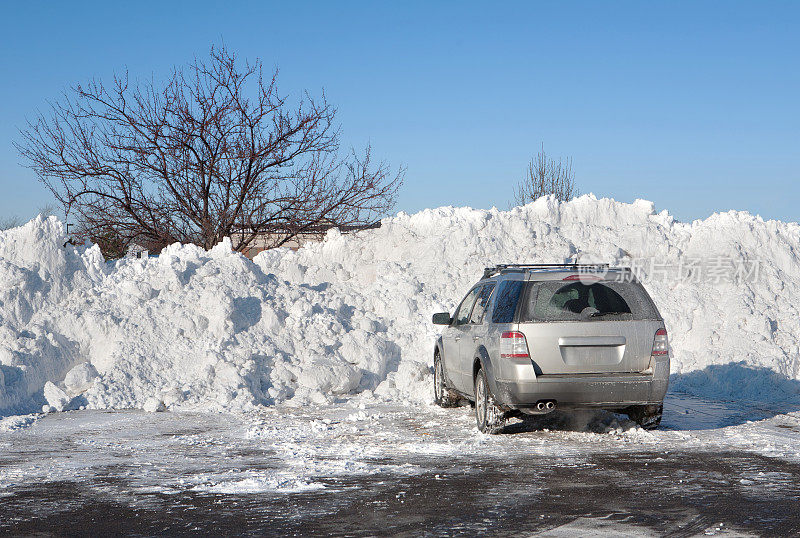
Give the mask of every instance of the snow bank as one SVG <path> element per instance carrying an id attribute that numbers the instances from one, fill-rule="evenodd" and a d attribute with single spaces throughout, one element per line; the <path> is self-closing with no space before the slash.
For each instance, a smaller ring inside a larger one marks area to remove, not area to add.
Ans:
<path id="1" fill-rule="evenodd" d="M 510 211 L 441 208 L 385 219 L 381 228 L 347 236 L 332 230 L 324 240 L 294 252 L 283 248 L 261 254 L 252 261 L 232 252 L 226 242 L 207 252 L 193 246 L 171 245 L 157 258 L 104 262 L 97 248 L 64 247 L 63 227 L 55 218 L 38 218 L 21 227 L 0 233 L 0 274 L 6 284 L 0 292 L 0 414 L 28 412 L 45 404 L 55 408 L 90 407 L 184 407 L 237 411 L 256 405 L 320 403 L 348 394 L 423 401 L 430 398 L 429 368 L 436 328 L 429 323 L 432 312 L 452 309 L 488 264 L 523 261 L 559 262 L 569 259 L 627 264 L 633 260 L 654 260 L 674 267 L 692 258 L 724 259 L 731 264 L 760 261 L 757 279 L 658 279 L 652 273 L 646 283 L 667 323 L 673 354 L 673 387 L 721 397 L 763 398 L 767 388 L 771 399 L 800 398 L 800 340 L 800 270 L 800 226 L 733 212 L 713 215 L 705 220 L 682 224 L 644 200 L 630 204 L 585 196 L 564 204 L 547 198 Z M 768 383 L 776 374 L 782 383 Z"/>
<path id="2" fill-rule="evenodd" d="M 60 410 L 83 406 L 98 408 L 200 406 L 207 409 L 234 410 L 292 399 L 294 403 L 325 402 L 339 395 L 376 389 L 390 368 L 400 362 L 400 348 L 388 339 L 385 318 L 352 306 L 325 285 L 317 286 L 286 282 L 264 272 L 250 260 L 232 252 L 227 241 L 208 252 L 193 246 L 171 245 L 158 258 L 121 260 L 106 265 L 95 246 L 85 250 L 66 245 L 62 225 L 55 219 L 36 219 L 23 227 L 0 234 L 1 269 L 7 282 L 0 300 L 0 413 L 20 412 L 45 405 Z"/>

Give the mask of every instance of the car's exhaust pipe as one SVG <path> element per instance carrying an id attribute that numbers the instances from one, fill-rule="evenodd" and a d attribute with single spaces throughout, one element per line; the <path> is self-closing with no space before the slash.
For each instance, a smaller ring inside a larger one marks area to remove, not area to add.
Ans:
<path id="1" fill-rule="evenodd" d="M 555 410 L 557 406 L 557 402 L 554 400 L 539 400 L 536 404 L 529 407 L 521 407 L 520 411 L 529 415 L 544 415 L 549 413 Z"/>

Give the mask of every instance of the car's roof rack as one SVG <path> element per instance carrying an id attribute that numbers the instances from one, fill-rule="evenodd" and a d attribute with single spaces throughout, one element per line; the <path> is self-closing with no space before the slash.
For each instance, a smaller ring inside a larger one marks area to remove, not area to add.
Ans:
<path id="1" fill-rule="evenodd" d="M 563 263 L 559 264 L 499 264 L 493 267 L 485 268 L 483 276 L 484 279 L 500 273 L 506 270 L 546 269 L 563 269 L 579 271 L 580 270 L 603 270 L 611 268 L 609 264 L 605 263 L 586 264 L 572 263 Z"/>

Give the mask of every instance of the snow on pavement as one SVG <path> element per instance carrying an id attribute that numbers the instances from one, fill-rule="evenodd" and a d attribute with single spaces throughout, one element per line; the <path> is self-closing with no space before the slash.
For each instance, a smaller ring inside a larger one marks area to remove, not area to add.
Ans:
<path id="1" fill-rule="evenodd" d="M 513 533 L 529 530 L 575 535 L 604 529 L 627 535 L 663 535 L 681 530 L 687 535 L 789 535 L 797 530 L 796 500 L 800 494 L 800 414 L 669 393 L 661 430 L 645 431 L 622 416 L 604 412 L 560 413 L 510 426 L 507 434 L 489 435 L 478 433 L 471 408 L 442 409 L 428 404 L 402 404 L 355 396 L 329 404 L 264 406 L 249 414 L 83 410 L 2 419 L 0 426 L 0 532 L 18 534 L 78 527 L 111 533 L 293 534 L 298 533 L 372 534 L 391 533 Z"/>
<path id="2" fill-rule="evenodd" d="M 678 532 L 688 535 L 790 535 L 797 530 L 796 499 L 799 494 L 798 414 L 764 416 L 765 411 L 671 394 L 667 400 L 664 430 L 645 432 L 622 417 L 603 412 L 552 416 L 543 422 L 519 423 L 512 434 L 491 436 L 477 432 L 470 408 L 449 409 L 347 398 L 332 405 L 270 406 L 250 414 L 84 410 L 42 415 L 30 424 L 4 422 L 0 444 L 0 533 L 31 534 L 85 529 L 112 534 L 360 534 L 466 534 L 544 532 L 566 535 L 612 532 L 627 535 L 661 535 Z"/>
<path id="3" fill-rule="evenodd" d="M 443 472 L 452 465 L 473 466 L 483 461 L 513 461 L 519 457 L 576 463 L 596 454 L 742 451 L 800 463 L 800 413 L 777 414 L 738 405 L 670 394 L 665 405 L 665 416 L 661 430 L 645 431 L 621 416 L 606 412 L 556 413 L 544 419 L 520 422 L 503 435 L 484 435 L 477 431 L 470 408 L 442 409 L 428 405 L 402 405 L 351 399 L 331 405 L 265 407 L 249 415 L 236 415 L 180 412 L 151 414 L 134 411 L 109 412 L 85 411 L 41 416 L 38 421 L 22 420 L 0 422 L 0 450 L 4 455 L 0 471 L 0 496 L 28 484 L 59 481 L 84 482 L 95 476 L 112 474 L 122 479 L 127 493 L 159 491 L 166 494 L 187 491 L 224 494 L 291 493 L 315 489 L 337 491 L 337 479 L 375 475 L 400 476 Z"/>

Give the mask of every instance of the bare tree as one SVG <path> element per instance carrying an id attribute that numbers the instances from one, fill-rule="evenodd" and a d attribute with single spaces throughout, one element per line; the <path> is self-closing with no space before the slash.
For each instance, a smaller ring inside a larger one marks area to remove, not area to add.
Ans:
<path id="1" fill-rule="evenodd" d="M 224 48 L 211 48 L 210 57 L 174 70 L 167 83 L 160 86 L 152 80 L 132 83 L 127 73 L 115 77 L 109 87 L 98 81 L 77 85 L 22 130 L 18 150 L 85 235 L 111 242 L 117 251 L 133 241 L 155 251 L 172 242 L 194 243 L 208 249 L 225 237 L 231 237 L 235 250 L 245 250 L 259 238 L 269 237 L 266 247 L 278 247 L 300 234 L 332 226 L 354 226 L 372 222 L 392 209 L 404 170 L 392 172 L 384 161 L 373 165 L 369 146 L 363 154 L 340 152 L 336 110 L 323 97 L 316 99 L 306 92 L 292 104 L 277 91 L 277 71 L 265 79 L 260 61 L 241 64 Z"/>
<path id="2" fill-rule="evenodd" d="M 554 195 L 558 201 L 568 201 L 578 194 L 574 181 L 574 173 L 572 167 L 572 162 L 570 158 L 556 160 L 548 158 L 543 147 L 534 159 L 530 161 L 526 177 L 518 185 L 514 192 L 516 205 L 523 205 L 546 195 Z"/>
<path id="3" fill-rule="evenodd" d="M 50 202 L 39 207 L 38 211 L 38 215 L 45 217 L 49 217 L 56 214 L 56 206 Z"/>
<path id="4" fill-rule="evenodd" d="M 0 218 L 0 230 L 5 230 L 16 227 L 20 226 L 25 223 L 17 216 L 7 216 Z"/>
<path id="5" fill-rule="evenodd" d="M 27 222 L 15 214 L 3 217 L 0 217 L 0 230 L 5 230 L 21 226 Z M 39 214 L 45 217 L 52 216 L 55 212 L 55 207 L 51 204 L 46 204 L 38 209 L 38 214 Z"/>

